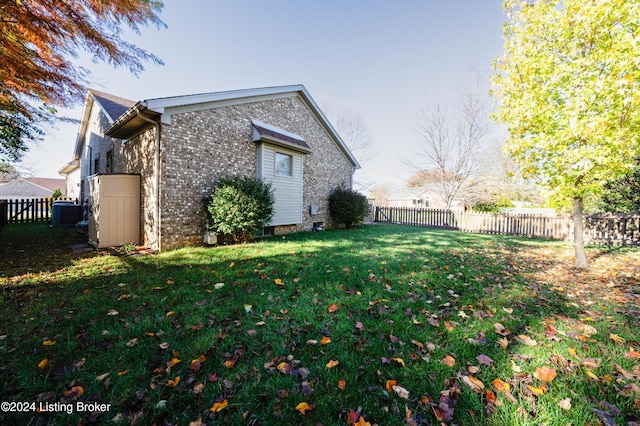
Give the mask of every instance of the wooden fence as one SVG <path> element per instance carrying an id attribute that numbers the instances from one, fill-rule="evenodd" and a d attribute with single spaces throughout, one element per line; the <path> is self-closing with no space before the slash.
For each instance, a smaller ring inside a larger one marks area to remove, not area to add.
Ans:
<path id="1" fill-rule="evenodd" d="M 377 206 L 375 210 L 374 221 L 379 222 L 452 229 L 468 232 L 521 236 L 537 238 L 573 240 L 573 218 L 569 216 L 550 217 L 546 216 L 522 214 L 518 215 L 468 212 L 434 209 L 424 209 L 385 207 Z M 584 236 L 586 242 L 596 244 L 619 245 L 640 245 L 640 216 L 599 215 L 586 217 Z"/>
<path id="2" fill-rule="evenodd" d="M 71 200 L 70 198 L 60 198 L 56 199 L 48 198 L 34 198 L 32 199 L 0 199 L 0 227 L 10 223 L 20 223 L 46 221 L 51 220 L 51 209 L 54 201 L 63 200 Z"/>

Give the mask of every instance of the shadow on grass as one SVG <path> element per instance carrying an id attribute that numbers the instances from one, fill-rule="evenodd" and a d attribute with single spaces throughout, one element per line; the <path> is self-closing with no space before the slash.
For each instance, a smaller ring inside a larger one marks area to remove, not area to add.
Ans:
<path id="1" fill-rule="evenodd" d="M 73 260 L 91 254 L 73 254 L 71 248 L 73 244 L 87 243 L 86 234 L 82 233 L 74 227 L 50 227 L 46 222 L 35 222 L 37 223 L 9 224 L 0 229 L 0 278 L 12 278 L 29 274 L 50 273 L 69 266 Z"/>
<path id="2" fill-rule="evenodd" d="M 437 422 L 436 408 L 449 412 L 457 424 L 567 424 L 567 419 L 556 402 L 570 394 L 576 407 L 570 418 L 575 425 L 594 421 L 591 406 L 616 392 L 569 371 L 581 369 L 564 357 L 568 339 L 583 357 L 597 357 L 598 341 L 606 326 L 595 337 L 569 327 L 580 327 L 585 314 L 567 295 L 531 278 L 527 271 L 538 266 L 524 263 L 517 254 L 535 248 L 537 243 L 526 240 L 397 226 L 370 226 L 352 230 L 297 234 L 242 246 L 180 249 L 155 256 L 128 256 L 88 259 L 93 272 L 44 280 L 39 288 L 25 291 L 30 303 L 17 303 L 17 298 L 5 298 L 1 308 L 8 315 L 0 358 L 3 400 L 71 401 L 63 392 L 82 385 L 82 399 L 114 404 L 111 411 L 96 418 L 104 424 L 115 418 L 145 424 L 202 420 L 233 424 L 344 424 L 350 410 L 358 410 L 370 423 L 401 424 L 409 409 L 416 424 Z M 463 378 L 473 376 L 488 388 L 497 377 L 510 384 L 516 403 L 498 395 L 503 404 L 490 415 L 486 392 L 468 387 Z M 536 366 L 553 365 L 560 375 L 543 396 L 534 396 L 528 388 L 542 385 L 534 376 Z M 35 415 L 35 421 L 66 423 L 91 420 L 91 413 L 43 413 Z M 441 404 L 443 390 L 455 394 L 454 383 L 460 391 L 456 404 Z M 4 419 L 15 424 L 32 421 L 33 413 Z M 303 400 L 315 407 L 303 416 L 294 409 Z M 387 385 L 391 379 L 409 392 L 406 399 Z M 226 399 L 230 405 L 216 414 L 208 409 Z M 197 370 L 189 362 L 201 356 L 205 359 Z M 41 369 L 33 367 L 46 358 L 52 366 Z M 330 360 L 340 361 L 337 367 L 327 368 Z M 42 346 L 46 340 L 56 341 L 55 345 Z M 547 259 L 550 268 L 557 260 Z M 332 341 L 322 345 L 323 336 Z"/>

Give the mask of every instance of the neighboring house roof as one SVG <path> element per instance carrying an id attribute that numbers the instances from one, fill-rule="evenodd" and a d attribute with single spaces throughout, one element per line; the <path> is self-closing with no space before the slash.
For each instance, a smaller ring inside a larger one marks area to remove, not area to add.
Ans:
<path id="1" fill-rule="evenodd" d="M 62 191 L 65 189 L 66 181 L 65 179 L 53 178 L 29 177 L 29 178 L 24 179 L 30 182 L 55 192 L 56 189 L 60 189 Z"/>
<path id="2" fill-rule="evenodd" d="M 19 178 L 8 182 L 0 184 L 0 198 L 8 199 L 9 198 L 31 198 L 50 197 L 56 188 L 66 192 L 65 179 L 32 178 Z M 40 184 L 52 185 L 54 182 L 58 182 L 53 189 Z"/>
<path id="3" fill-rule="evenodd" d="M 197 111 L 208 109 L 222 105 L 233 105 L 289 97 L 296 95 L 300 96 L 355 168 L 360 168 L 360 165 L 303 85 L 270 87 L 208 93 L 149 99 L 137 102 L 114 121 L 104 134 L 120 139 L 129 139 L 153 125 L 150 120 L 159 121 L 164 124 L 171 124 L 171 119 L 173 114 Z M 281 129 L 276 130 L 265 127 L 263 123 L 256 122 L 262 130 L 256 129 L 260 134 L 270 137 L 307 149 L 309 148 L 300 136 L 288 134 Z M 269 135 L 269 131 L 277 133 Z"/>
<path id="4" fill-rule="evenodd" d="M 112 123 L 129 109 L 136 104 L 134 101 L 92 89 L 90 89 L 87 94 L 81 120 L 80 126 L 78 131 L 74 153 L 72 161 L 64 165 L 57 173 L 65 175 L 73 172 L 79 168 L 79 161 L 85 141 L 84 140 L 91 112 L 94 105 L 98 107 L 104 112 L 106 117 Z"/>

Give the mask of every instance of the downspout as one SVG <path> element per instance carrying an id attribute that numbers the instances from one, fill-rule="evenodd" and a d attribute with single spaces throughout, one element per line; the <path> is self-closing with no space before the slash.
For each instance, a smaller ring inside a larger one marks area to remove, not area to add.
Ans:
<path id="1" fill-rule="evenodd" d="M 154 125 L 156 129 L 155 134 L 155 144 L 154 167 L 155 174 L 154 189 L 156 201 L 155 206 L 155 210 L 154 233 L 155 241 L 152 241 L 151 244 L 156 244 L 159 251 L 160 249 L 160 229 L 159 225 L 160 221 L 160 131 L 161 127 L 159 122 L 148 118 L 142 115 L 139 110 L 136 110 L 137 117 Z"/>

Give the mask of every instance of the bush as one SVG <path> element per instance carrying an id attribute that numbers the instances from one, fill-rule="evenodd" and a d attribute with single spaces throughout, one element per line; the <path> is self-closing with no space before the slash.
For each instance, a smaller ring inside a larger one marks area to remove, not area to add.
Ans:
<path id="1" fill-rule="evenodd" d="M 330 194 L 328 199 L 329 205 L 329 211 L 333 221 L 339 224 L 344 224 L 346 228 L 351 228 L 353 225 L 361 223 L 366 216 L 368 211 L 368 203 L 366 197 L 356 191 L 341 186 L 334 189 Z"/>
<path id="2" fill-rule="evenodd" d="M 235 242 L 245 242 L 254 237 L 257 232 L 265 226 L 273 216 L 274 195 L 270 184 L 254 178 L 240 177 L 224 177 L 217 182 L 207 208 L 213 225 L 213 229 L 220 233 L 231 235 Z"/>

